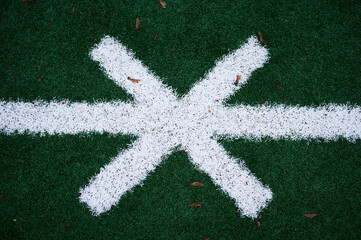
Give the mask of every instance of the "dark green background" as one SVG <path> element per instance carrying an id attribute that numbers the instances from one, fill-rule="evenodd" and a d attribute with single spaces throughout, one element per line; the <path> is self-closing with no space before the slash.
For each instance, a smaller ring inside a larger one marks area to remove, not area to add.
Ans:
<path id="1" fill-rule="evenodd" d="M 109 80 L 87 54 L 104 35 L 112 35 L 134 51 L 137 57 L 182 96 L 214 66 L 214 61 L 230 51 L 237 49 L 244 40 L 260 31 L 270 52 L 270 62 L 254 73 L 244 87 L 228 100 L 228 104 L 246 104 L 281 103 L 289 105 L 318 105 L 329 103 L 361 105 L 361 87 L 360 68 L 361 64 L 360 21 L 361 4 L 357 1 L 272 1 L 268 0 L 250 1 L 167 1 L 167 8 L 163 9 L 157 0 L 145 1 L 38 1 L 34 3 L 23 3 L 19 0 L 2 0 L 0 4 L 1 10 L 0 39 L 0 99 L 26 101 L 64 99 L 93 102 L 115 100 L 132 101 L 132 97 Z M 342 139 L 336 142 L 272 140 L 254 142 L 246 140 L 219 141 L 233 157 L 242 158 L 253 173 L 272 189 L 274 197 L 269 206 L 259 214 L 260 228 L 250 218 L 241 218 L 232 200 L 214 186 L 207 176 L 195 170 L 189 161 L 186 153 L 175 152 L 141 185 L 122 198 L 118 205 L 101 217 L 94 217 L 86 207 L 79 203 L 77 196 L 79 188 L 85 186 L 90 178 L 115 155 L 135 140 L 132 136 L 99 134 L 67 136 L 1 135 L 0 140 L 0 203 L 1 239 L 8 239 L 201 239 L 205 237 L 212 239 L 356 239 L 361 233 L 361 140 L 352 143 Z M 205 183 L 205 188 L 191 188 L 187 185 L 195 180 Z M 311 219 L 304 217 L 303 213 L 319 213 L 318 217 Z M 202 203 L 201 208 L 188 208 L 191 202 Z M 137 16 L 140 20 L 140 30 L 134 31 Z"/>

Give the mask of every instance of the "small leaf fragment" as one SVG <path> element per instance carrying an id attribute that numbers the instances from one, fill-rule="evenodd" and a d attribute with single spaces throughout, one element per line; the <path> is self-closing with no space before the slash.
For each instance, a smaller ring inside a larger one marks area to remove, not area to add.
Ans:
<path id="1" fill-rule="evenodd" d="M 203 240 L 211 240 L 209 238 L 205 237 L 203 237 Z"/>
<path id="2" fill-rule="evenodd" d="M 42 78 L 38 78 L 37 81 L 40 82 L 42 81 Z"/>
<path id="3" fill-rule="evenodd" d="M 69 223 L 65 225 L 67 226 L 65 227 L 70 227 L 72 225 Z"/>
<path id="4" fill-rule="evenodd" d="M 264 44 L 264 39 L 263 41 L 262 33 L 260 32 L 258 32 L 259 38 L 260 43 L 263 44 Z"/>
<path id="5" fill-rule="evenodd" d="M 135 30 L 138 30 L 139 28 L 140 22 L 139 18 L 140 17 L 136 18 L 136 25 Z"/>
<path id="6" fill-rule="evenodd" d="M 157 35 L 154 35 L 154 40 L 153 38 L 154 42 L 157 38 Z"/>
<path id="7" fill-rule="evenodd" d="M 235 84 L 237 87 L 241 78 L 241 75 L 237 75 L 237 78 L 235 82 Z"/>
<path id="8" fill-rule="evenodd" d="M 203 183 L 199 182 L 192 182 L 194 183 L 190 183 L 189 186 L 191 187 L 200 186 L 198 187 L 202 187 L 205 185 Z"/>
<path id="9" fill-rule="evenodd" d="M 311 219 L 318 216 L 318 214 L 316 213 L 312 213 L 314 214 L 304 214 L 304 216 L 310 219 Z"/>
<path id="10" fill-rule="evenodd" d="M 162 1 L 163 0 L 158 0 L 158 1 L 162 6 L 164 10 L 166 7 L 166 2 Z"/>
<path id="11" fill-rule="evenodd" d="M 0 196 L 0 199 L 3 199 L 4 197 L 4 195 L 2 193 Z"/>
<path id="12" fill-rule="evenodd" d="M 22 0 L 21 3 L 33 3 L 36 1 L 34 0 Z"/>
<path id="13" fill-rule="evenodd" d="M 135 79 L 128 77 L 127 79 L 133 82 L 133 83 L 137 83 L 141 81 L 139 79 Z"/>
<path id="14" fill-rule="evenodd" d="M 74 13 L 75 11 L 75 7 L 73 7 L 71 11 L 72 12 Z"/>
<path id="15" fill-rule="evenodd" d="M 188 206 L 191 207 L 201 207 L 202 205 L 198 203 L 192 203 Z"/>
<path id="16" fill-rule="evenodd" d="M 255 218 L 254 221 L 256 222 L 258 229 L 261 225 L 259 221 L 258 218 Z"/>

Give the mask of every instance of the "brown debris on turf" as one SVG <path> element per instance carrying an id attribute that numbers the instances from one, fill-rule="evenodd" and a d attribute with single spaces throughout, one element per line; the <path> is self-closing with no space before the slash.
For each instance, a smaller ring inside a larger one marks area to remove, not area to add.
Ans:
<path id="1" fill-rule="evenodd" d="M 318 216 L 318 214 L 316 213 L 312 213 L 314 214 L 304 214 L 304 216 L 310 219 L 311 219 Z"/>
<path id="2" fill-rule="evenodd" d="M 254 220 L 256 223 L 258 228 L 259 228 L 261 224 L 260 223 L 258 219 L 259 218 L 255 218 Z"/>
<path id="3" fill-rule="evenodd" d="M 203 183 L 199 182 L 194 182 L 188 185 L 191 187 L 195 187 L 196 186 L 202 187 L 205 185 Z"/>
<path id="4" fill-rule="evenodd" d="M 135 83 L 137 83 L 141 81 L 139 79 L 135 79 L 128 77 L 127 79 Z"/>
<path id="5" fill-rule="evenodd" d="M 135 30 L 138 30 L 139 28 L 140 22 L 139 18 L 140 17 L 136 18 L 136 25 Z"/>
<path id="6" fill-rule="evenodd" d="M 211 240 L 209 238 L 205 237 L 203 237 L 203 240 Z"/>
<path id="7" fill-rule="evenodd" d="M 75 11 L 75 7 L 73 7 L 71 11 L 73 14 Z"/>
<path id="8" fill-rule="evenodd" d="M 188 206 L 191 207 L 201 207 L 202 205 L 198 203 L 192 203 Z"/>
<path id="9" fill-rule="evenodd" d="M 235 85 L 238 86 L 238 84 L 241 78 L 241 75 L 237 75 L 237 78 L 235 82 Z"/>
<path id="10" fill-rule="evenodd" d="M 262 33 L 260 32 L 258 32 L 259 38 L 260 43 L 263 44 L 264 44 L 264 39 L 263 41 Z"/>
<path id="11" fill-rule="evenodd" d="M 34 0 L 21 0 L 21 3 L 33 3 L 36 1 Z"/>
<path id="12" fill-rule="evenodd" d="M 160 0 L 157 1 L 162 5 L 163 9 L 167 8 L 166 7 L 166 3 L 164 1 Z"/>

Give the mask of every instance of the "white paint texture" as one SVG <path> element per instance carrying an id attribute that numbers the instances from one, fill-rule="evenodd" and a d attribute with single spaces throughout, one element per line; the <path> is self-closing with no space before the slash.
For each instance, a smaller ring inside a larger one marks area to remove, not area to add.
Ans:
<path id="1" fill-rule="evenodd" d="M 331 104 L 317 108 L 279 105 L 270 106 L 224 106 L 224 100 L 245 84 L 253 71 L 261 67 L 268 59 L 268 50 L 260 45 L 255 37 L 250 37 L 245 45 L 216 62 L 215 66 L 202 80 L 195 84 L 186 97 L 178 99 L 173 90 L 165 85 L 121 44 L 111 37 L 105 37 L 91 52 L 92 59 L 98 61 L 110 79 L 133 95 L 135 103 L 113 102 L 99 103 L 39 102 L 32 103 L 0 101 L 0 130 L 10 135 L 16 131 L 20 133 L 54 133 L 74 134 L 91 131 L 132 134 L 139 136 L 132 147 L 120 153 L 81 189 L 80 201 L 86 203 L 96 216 L 106 211 L 118 203 L 122 195 L 143 181 L 150 171 L 154 171 L 164 157 L 170 154 L 171 149 L 181 144 L 189 154 L 191 160 L 197 168 L 207 173 L 213 181 L 234 200 L 242 215 L 255 218 L 272 198 L 272 191 L 260 182 L 245 166 L 243 162 L 229 156 L 222 146 L 211 138 L 215 135 L 225 135 L 232 138 L 239 137 L 258 140 L 264 137 L 296 139 L 321 138 L 328 140 L 335 140 L 341 136 L 351 140 L 359 139 L 361 135 L 361 108 L 357 106 L 337 105 Z M 237 74 L 242 76 L 238 87 L 234 84 Z M 128 77 L 142 80 L 138 83 L 131 82 Z"/>

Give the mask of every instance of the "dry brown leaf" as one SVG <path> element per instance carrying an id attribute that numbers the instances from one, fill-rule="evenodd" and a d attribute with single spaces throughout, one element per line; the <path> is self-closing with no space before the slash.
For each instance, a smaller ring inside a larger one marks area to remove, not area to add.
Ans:
<path id="1" fill-rule="evenodd" d="M 138 30 L 139 28 L 140 22 L 139 18 L 140 17 L 136 18 L 136 25 L 135 30 Z"/>
<path id="2" fill-rule="evenodd" d="M 166 7 L 166 3 L 164 1 L 160 0 L 158 1 L 162 6 L 164 10 Z"/>
<path id="3" fill-rule="evenodd" d="M 264 42 L 261 32 L 258 32 L 259 37 L 259 41 L 262 43 L 260 44 L 264 44 Z"/>
<path id="4" fill-rule="evenodd" d="M 237 75 L 237 80 L 236 78 L 235 85 L 237 86 L 241 78 L 241 75 Z"/>
<path id="5" fill-rule="evenodd" d="M 314 214 L 304 214 L 304 216 L 311 219 L 319 215 L 316 213 L 312 213 Z"/>
<path id="6" fill-rule="evenodd" d="M 205 237 L 203 237 L 203 240 L 211 240 L 209 238 Z"/>
<path id="7" fill-rule="evenodd" d="M 201 207 L 202 205 L 198 203 L 192 203 L 188 206 L 191 207 Z"/>
<path id="8" fill-rule="evenodd" d="M 203 183 L 199 182 L 194 182 L 188 185 L 191 187 L 198 186 L 200 187 L 203 187 L 205 185 Z"/>
<path id="9" fill-rule="evenodd" d="M 21 3 L 33 3 L 36 1 L 34 0 L 22 0 Z"/>
<path id="10" fill-rule="evenodd" d="M 128 77 L 127 79 L 135 83 L 137 83 L 141 81 L 139 79 L 135 79 Z"/>
<path id="11" fill-rule="evenodd" d="M 256 217 L 254 220 L 256 222 L 258 229 L 261 225 L 258 219 Z"/>
<path id="12" fill-rule="evenodd" d="M 72 12 L 74 13 L 75 11 L 75 7 L 73 7 L 71 11 Z"/>

